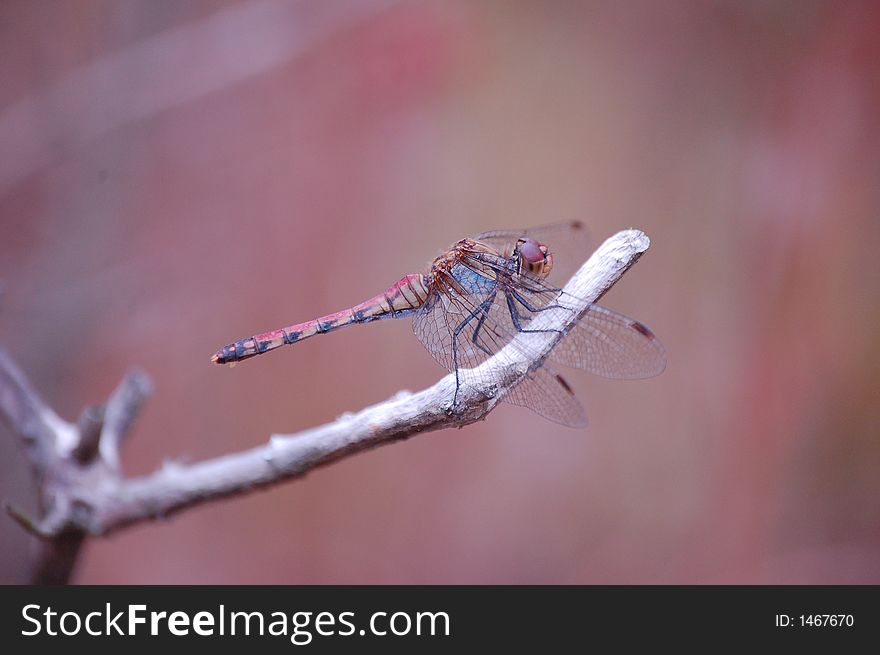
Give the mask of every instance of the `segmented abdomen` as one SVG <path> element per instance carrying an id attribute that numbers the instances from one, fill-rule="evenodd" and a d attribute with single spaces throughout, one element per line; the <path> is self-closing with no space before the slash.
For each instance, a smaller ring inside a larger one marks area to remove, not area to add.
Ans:
<path id="1" fill-rule="evenodd" d="M 216 352 L 212 358 L 215 363 L 234 363 L 273 350 L 282 346 L 292 344 L 317 334 L 329 332 L 349 325 L 387 318 L 397 318 L 408 315 L 423 305 L 429 294 L 423 274 L 411 274 L 402 278 L 384 292 L 356 306 L 304 323 L 293 325 L 243 339 L 227 345 Z"/>

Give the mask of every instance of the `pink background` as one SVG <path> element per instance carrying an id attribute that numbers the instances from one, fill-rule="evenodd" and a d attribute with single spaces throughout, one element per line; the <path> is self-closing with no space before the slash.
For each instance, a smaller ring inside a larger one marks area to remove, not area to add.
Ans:
<path id="1" fill-rule="evenodd" d="M 104 400 L 130 365 L 141 365 L 156 388 L 123 454 L 127 474 L 147 474 L 167 459 L 194 461 L 258 445 L 273 432 L 295 432 L 439 379 L 442 372 L 401 320 L 351 328 L 227 369 L 210 365 L 211 352 L 231 340 L 312 318 L 358 302 L 422 267 L 457 238 L 483 230 L 582 218 L 597 242 L 628 226 L 650 235 L 653 247 L 602 302 L 651 325 L 670 351 L 667 371 L 653 381 L 615 382 L 576 373 L 568 376 L 587 408 L 592 425 L 581 432 L 558 427 L 523 409 L 503 406 L 478 425 L 425 435 L 343 461 L 296 481 L 87 542 L 73 580 L 82 583 L 880 583 L 880 75 L 880 12 L 873 2 L 300 2 L 4 1 L 0 13 L 0 340 L 59 414 L 74 420 L 84 405 Z M 0 427 L 0 495 L 32 509 L 35 489 L 12 434 Z M 0 582 L 24 582 L 30 537 L 0 516 Z"/>

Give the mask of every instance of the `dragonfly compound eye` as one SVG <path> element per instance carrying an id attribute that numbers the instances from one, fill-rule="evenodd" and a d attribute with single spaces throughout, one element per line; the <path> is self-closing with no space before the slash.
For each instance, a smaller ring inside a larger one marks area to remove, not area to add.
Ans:
<path id="1" fill-rule="evenodd" d="M 528 238 L 524 238 L 519 241 L 518 248 L 519 253 L 528 264 L 537 264 L 543 262 L 547 248 L 542 249 L 541 245 L 535 240 Z"/>
<path id="2" fill-rule="evenodd" d="M 549 255 L 547 247 L 530 238 L 524 238 L 519 240 L 517 250 L 522 260 L 524 267 L 531 273 L 543 276 L 548 275 L 552 266 L 552 256 Z"/>

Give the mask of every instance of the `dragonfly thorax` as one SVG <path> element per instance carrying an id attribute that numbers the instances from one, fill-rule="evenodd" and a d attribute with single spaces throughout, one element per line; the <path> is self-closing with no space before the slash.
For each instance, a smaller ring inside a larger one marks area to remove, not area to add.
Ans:
<path id="1" fill-rule="evenodd" d="M 473 294 L 488 294 L 497 285 L 499 276 L 505 277 L 516 272 L 516 264 L 514 258 L 506 256 L 488 244 L 469 239 L 463 239 L 455 244 L 452 248 L 435 259 L 426 278 L 427 286 L 442 293 L 453 290 L 457 293 L 466 295 Z"/>

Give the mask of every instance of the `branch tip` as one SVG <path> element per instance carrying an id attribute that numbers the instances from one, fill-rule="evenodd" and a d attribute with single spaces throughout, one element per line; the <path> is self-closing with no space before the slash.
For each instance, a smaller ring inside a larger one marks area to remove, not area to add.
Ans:
<path id="1" fill-rule="evenodd" d="M 105 405 L 89 405 L 83 411 L 77 423 L 79 439 L 73 451 L 74 456 L 80 463 L 86 463 L 94 459 L 99 450 L 99 442 L 104 423 L 105 411 Z"/>
<path id="2" fill-rule="evenodd" d="M 45 539 L 50 539 L 55 536 L 54 534 L 41 525 L 31 517 L 27 513 L 16 506 L 10 500 L 3 500 L 3 507 L 9 516 L 27 531 L 36 536 Z"/>
<path id="3" fill-rule="evenodd" d="M 125 375 L 107 401 L 103 428 L 101 438 L 105 448 L 114 449 L 118 447 L 119 442 L 127 436 L 140 410 L 152 391 L 152 384 L 149 377 L 140 368 L 132 368 Z"/>

